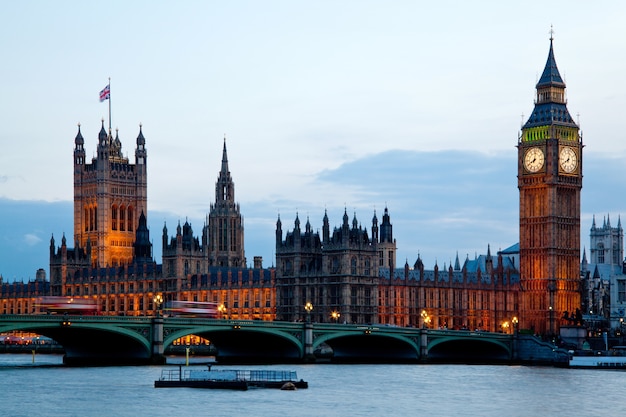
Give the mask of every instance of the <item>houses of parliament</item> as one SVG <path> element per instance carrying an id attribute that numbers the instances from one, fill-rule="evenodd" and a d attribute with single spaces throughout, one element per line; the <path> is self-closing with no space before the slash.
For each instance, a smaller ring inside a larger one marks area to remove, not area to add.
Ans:
<path id="1" fill-rule="evenodd" d="M 356 213 L 344 211 L 338 226 L 331 227 L 330 213 L 320 213 L 321 232 L 315 232 L 309 217 L 303 227 L 297 212 L 291 221 L 277 217 L 275 235 L 275 267 L 264 268 L 261 257 L 255 257 L 249 266 L 244 251 L 244 226 L 228 162 L 226 140 L 215 185 L 215 202 L 211 203 L 200 236 L 195 236 L 190 223 L 177 224 L 171 237 L 167 225 L 162 228 L 162 263 L 154 259 L 147 222 L 148 152 L 141 126 L 137 137 L 133 162 L 123 156 L 120 135 L 102 127 L 98 135 L 97 154 L 89 163 L 85 156 L 85 143 L 79 126 L 74 142 L 74 234 L 70 243 L 65 236 L 50 239 L 50 280 L 41 269 L 35 282 L 1 284 L 0 314 L 39 314 L 38 297 L 49 295 L 90 298 L 97 302 L 99 314 L 136 316 L 157 314 L 155 299 L 212 302 L 220 306 L 221 319 L 302 321 L 307 303 L 312 303 L 311 319 L 317 322 L 337 322 L 512 332 L 513 325 L 542 334 L 558 333 L 560 317 L 581 307 L 580 250 L 580 193 L 582 186 L 582 138 L 577 124 L 573 121 L 566 106 L 565 85 L 558 71 L 551 38 L 548 59 L 536 87 L 535 106 L 518 139 L 519 243 L 493 254 L 487 245 L 486 254 L 428 268 L 418 254 L 414 263 L 398 266 L 390 210 L 371 214 L 370 227 L 362 227 Z"/>

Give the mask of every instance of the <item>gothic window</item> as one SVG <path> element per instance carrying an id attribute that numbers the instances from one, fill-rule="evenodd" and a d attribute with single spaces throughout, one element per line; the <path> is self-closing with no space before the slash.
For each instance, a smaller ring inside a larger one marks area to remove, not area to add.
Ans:
<path id="1" fill-rule="evenodd" d="M 184 265 L 184 274 L 186 277 L 189 273 L 189 261 L 187 260 L 185 260 Z"/>
<path id="2" fill-rule="evenodd" d="M 127 216 L 128 220 L 127 225 L 128 231 L 132 232 L 134 229 L 134 208 L 129 206 L 127 209 Z"/>
<path id="3" fill-rule="evenodd" d="M 351 260 L 351 273 L 352 275 L 356 275 L 357 273 L 357 261 L 356 257 L 352 257 Z"/>
<path id="4" fill-rule="evenodd" d="M 597 251 L 598 263 L 601 264 L 605 263 L 604 246 L 602 243 L 599 243 L 597 249 Z"/>
<path id="5" fill-rule="evenodd" d="M 612 263 L 615 264 L 620 264 L 620 260 L 618 244 L 617 243 L 613 245 L 612 259 Z"/>
<path id="6" fill-rule="evenodd" d="M 94 230 L 95 218 L 95 208 L 91 208 L 90 210 L 89 208 L 89 230 L 92 231 Z"/>
<path id="7" fill-rule="evenodd" d="M 617 280 L 617 287 L 618 297 L 617 301 L 621 303 L 626 302 L 626 280 Z"/>
<path id="8" fill-rule="evenodd" d="M 126 211 L 124 206 L 121 206 L 119 210 L 119 217 L 120 231 L 125 231 L 125 227 Z"/>
<path id="9" fill-rule="evenodd" d="M 111 229 L 115 231 L 117 230 L 117 223 L 118 211 L 117 206 L 112 206 L 111 211 Z"/>
<path id="10" fill-rule="evenodd" d="M 89 229 L 89 210 L 90 209 L 86 208 L 84 210 L 84 229 L 86 233 Z"/>
<path id="11" fill-rule="evenodd" d="M 265 300 L 265 307 L 267 308 L 271 307 L 271 294 L 269 290 L 267 289 L 266 288 L 264 296 Z"/>
<path id="12" fill-rule="evenodd" d="M 331 273 L 333 274 L 337 274 L 341 272 L 341 270 L 339 260 L 336 256 L 332 258 L 331 263 L 332 261 L 331 269 Z"/>
<path id="13" fill-rule="evenodd" d="M 365 259 L 365 264 L 364 275 L 369 276 L 370 274 L 370 259 L 368 258 Z"/>
<path id="14" fill-rule="evenodd" d="M 129 232 L 132 232 L 135 228 L 135 211 L 131 206 L 127 207 L 126 211 L 128 215 L 128 220 L 127 227 Z"/>

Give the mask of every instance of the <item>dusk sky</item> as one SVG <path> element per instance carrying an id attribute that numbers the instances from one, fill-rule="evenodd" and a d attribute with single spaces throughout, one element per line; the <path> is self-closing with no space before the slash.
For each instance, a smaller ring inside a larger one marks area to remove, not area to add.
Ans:
<path id="1" fill-rule="evenodd" d="M 6 280 L 34 278 L 36 268 L 48 269 L 48 245 L 53 233 L 58 245 L 64 232 L 73 247 L 72 209 L 73 187 L 72 152 L 79 122 L 88 158 L 94 155 L 102 118 L 108 126 L 108 102 L 99 103 L 98 94 L 111 77 L 112 128 L 118 128 L 124 151 L 133 161 L 136 136 L 142 123 L 148 154 L 148 218 L 156 258 L 160 262 L 162 225 L 174 234 L 177 223 L 188 220 L 199 237 L 215 191 L 224 137 L 228 148 L 229 164 L 245 224 L 245 249 L 249 264 L 256 254 L 264 257 L 264 266 L 274 265 L 274 228 L 279 214 L 285 229 L 291 230 L 297 212 L 303 224 L 309 216 L 313 230 L 321 229 L 324 210 L 328 211 L 331 227 L 340 225 L 344 210 L 369 229 L 374 210 L 380 219 L 388 206 L 398 247 L 398 265 L 413 264 L 419 252 L 427 267 L 486 252 L 488 243 L 493 252 L 518 242 L 517 141 L 521 126 L 533 109 L 535 85 L 547 59 L 552 26 L 556 61 L 567 86 L 568 109 L 581 128 L 584 146 L 581 242 L 587 248 L 592 215 L 599 221 L 609 214 L 614 225 L 626 209 L 624 173 L 626 146 L 623 124 L 626 105 L 626 3 L 620 1 L 440 2 L 396 1 L 269 1 L 112 1 L 108 2 L 30 1 L 5 3 L 0 34 L 2 61 L 0 68 L 0 273 Z"/>

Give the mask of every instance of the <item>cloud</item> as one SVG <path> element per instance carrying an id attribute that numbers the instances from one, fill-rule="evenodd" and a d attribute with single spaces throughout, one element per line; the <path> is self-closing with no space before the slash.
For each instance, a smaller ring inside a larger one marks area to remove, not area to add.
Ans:
<path id="1" fill-rule="evenodd" d="M 31 233 L 27 233 L 29 234 L 25 234 L 23 240 L 26 245 L 31 247 L 35 246 L 41 242 L 42 242 L 42 239 L 36 235 Z"/>

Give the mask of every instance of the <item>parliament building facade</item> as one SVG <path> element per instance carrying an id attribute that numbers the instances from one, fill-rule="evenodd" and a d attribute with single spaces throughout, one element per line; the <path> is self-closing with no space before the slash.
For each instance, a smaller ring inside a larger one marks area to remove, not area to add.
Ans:
<path id="1" fill-rule="evenodd" d="M 215 192 L 215 202 L 211 204 L 200 237 L 194 236 L 190 223 L 178 224 L 172 237 L 165 224 L 162 233 L 162 263 L 155 262 L 147 222 L 148 155 L 141 126 L 137 137 L 134 162 L 123 156 L 121 139 L 103 126 L 98 136 L 97 155 L 87 164 L 80 125 L 74 143 L 74 234 L 71 248 L 63 235 L 59 245 L 53 236 L 50 243 L 50 282 L 40 273 L 34 283 L 1 284 L 0 314 L 39 313 L 36 301 L 42 294 L 96 299 L 101 315 L 156 315 L 156 295 L 165 300 L 205 301 L 219 304 L 221 319 L 276 320 L 330 322 L 501 331 L 512 331 L 515 324 L 542 334 L 558 333 L 561 315 L 581 306 L 580 235 L 580 192 L 582 185 L 582 138 L 566 107 L 565 86 L 558 72 L 551 42 L 545 70 L 536 86 L 537 96 L 533 113 L 523 127 L 518 143 L 518 186 L 520 194 L 520 243 L 492 255 L 489 246 L 485 254 L 449 265 L 426 267 L 418 254 L 414 263 L 398 266 L 390 212 L 386 206 L 380 223 L 374 212 L 369 229 L 345 211 L 339 225 L 332 227 L 328 213 L 323 213 L 321 233 L 314 232 L 308 217 L 303 228 L 297 213 L 292 227 L 284 227 L 279 216 L 275 234 L 276 267 L 263 268 L 260 256 L 248 267 L 244 251 L 244 226 L 229 167 L 225 140 Z"/>

